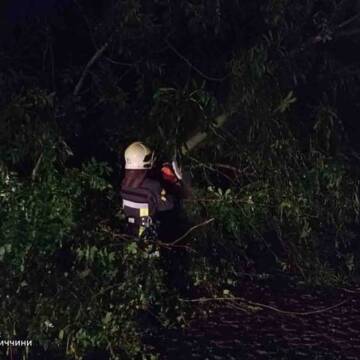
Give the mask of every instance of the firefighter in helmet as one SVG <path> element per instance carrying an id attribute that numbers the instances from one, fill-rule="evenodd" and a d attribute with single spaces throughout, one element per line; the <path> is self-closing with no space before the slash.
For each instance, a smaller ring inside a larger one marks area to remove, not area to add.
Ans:
<path id="1" fill-rule="evenodd" d="M 169 214 L 174 214 L 179 206 L 179 200 L 187 196 L 189 192 L 189 187 L 184 184 L 181 172 L 175 161 L 171 163 L 165 163 L 161 166 L 160 171 L 156 171 L 155 164 L 155 153 L 140 141 L 133 143 L 126 148 L 125 153 L 125 175 L 121 187 L 121 192 L 123 209 L 127 220 L 128 233 L 139 238 L 145 236 L 149 229 L 154 229 L 156 223 L 160 223 L 160 227 L 158 228 L 159 238 L 169 237 L 168 230 L 171 223 Z"/>

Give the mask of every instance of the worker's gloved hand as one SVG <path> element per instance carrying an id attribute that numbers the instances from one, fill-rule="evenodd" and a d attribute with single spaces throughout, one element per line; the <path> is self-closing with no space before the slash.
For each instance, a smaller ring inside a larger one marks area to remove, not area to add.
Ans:
<path id="1" fill-rule="evenodd" d="M 170 163 L 167 162 L 162 165 L 161 170 L 162 178 L 166 181 L 172 184 L 174 184 L 178 183 L 181 179 L 179 178 L 174 170 L 174 169 Z"/>

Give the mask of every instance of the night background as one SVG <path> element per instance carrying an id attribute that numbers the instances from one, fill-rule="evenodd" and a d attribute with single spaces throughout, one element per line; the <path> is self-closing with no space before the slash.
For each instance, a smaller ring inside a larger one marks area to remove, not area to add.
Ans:
<path id="1" fill-rule="evenodd" d="M 360 359 L 360 192 L 360 0 L 103 0 L 0 0 L 0 359 L 151 359 Z M 176 153 L 192 185 L 192 196 L 184 200 L 177 222 L 186 234 L 175 245 L 157 240 L 144 244 L 125 235 L 125 223 L 119 191 L 124 171 L 123 149 L 138 139 L 156 150 L 158 162 L 171 160 Z M 14 340 L 32 340 L 32 346 L 14 346 Z M 193 143 L 200 133 L 202 142 Z"/>

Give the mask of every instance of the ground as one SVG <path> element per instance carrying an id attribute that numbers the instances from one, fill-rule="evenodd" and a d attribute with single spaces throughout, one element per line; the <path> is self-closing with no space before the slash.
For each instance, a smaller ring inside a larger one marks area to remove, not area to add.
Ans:
<path id="1" fill-rule="evenodd" d="M 243 302 L 231 303 L 227 301 L 216 301 L 216 305 L 211 305 L 212 313 L 206 318 L 193 320 L 188 329 L 163 331 L 148 342 L 160 353 L 160 359 L 241 359 L 274 359 L 355 360 L 360 359 L 360 289 L 310 289 L 306 287 L 275 280 L 259 284 L 249 279 L 243 283 L 236 295 L 251 302 L 251 306 Z M 194 306 L 208 307 L 211 300 L 206 303 L 195 302 Z M 275 308 L 265 308 L 258 305 L 254 307 L 254 302 Z M 303 314 L 292 314 L 296 312 Z"/>

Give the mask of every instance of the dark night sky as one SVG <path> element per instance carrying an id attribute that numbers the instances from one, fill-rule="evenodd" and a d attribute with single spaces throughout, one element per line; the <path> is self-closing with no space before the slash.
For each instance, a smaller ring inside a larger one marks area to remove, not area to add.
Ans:
<path id="1" fill-rule="evenodd" d="M 6 22 L 11 24 L 15 24 L 27 18 L 37 16 L 47 15 L 58 8 L 70 3 L 71 3 L 71 0 L 2 0 L 1 11 L 3 14 Z"/>

